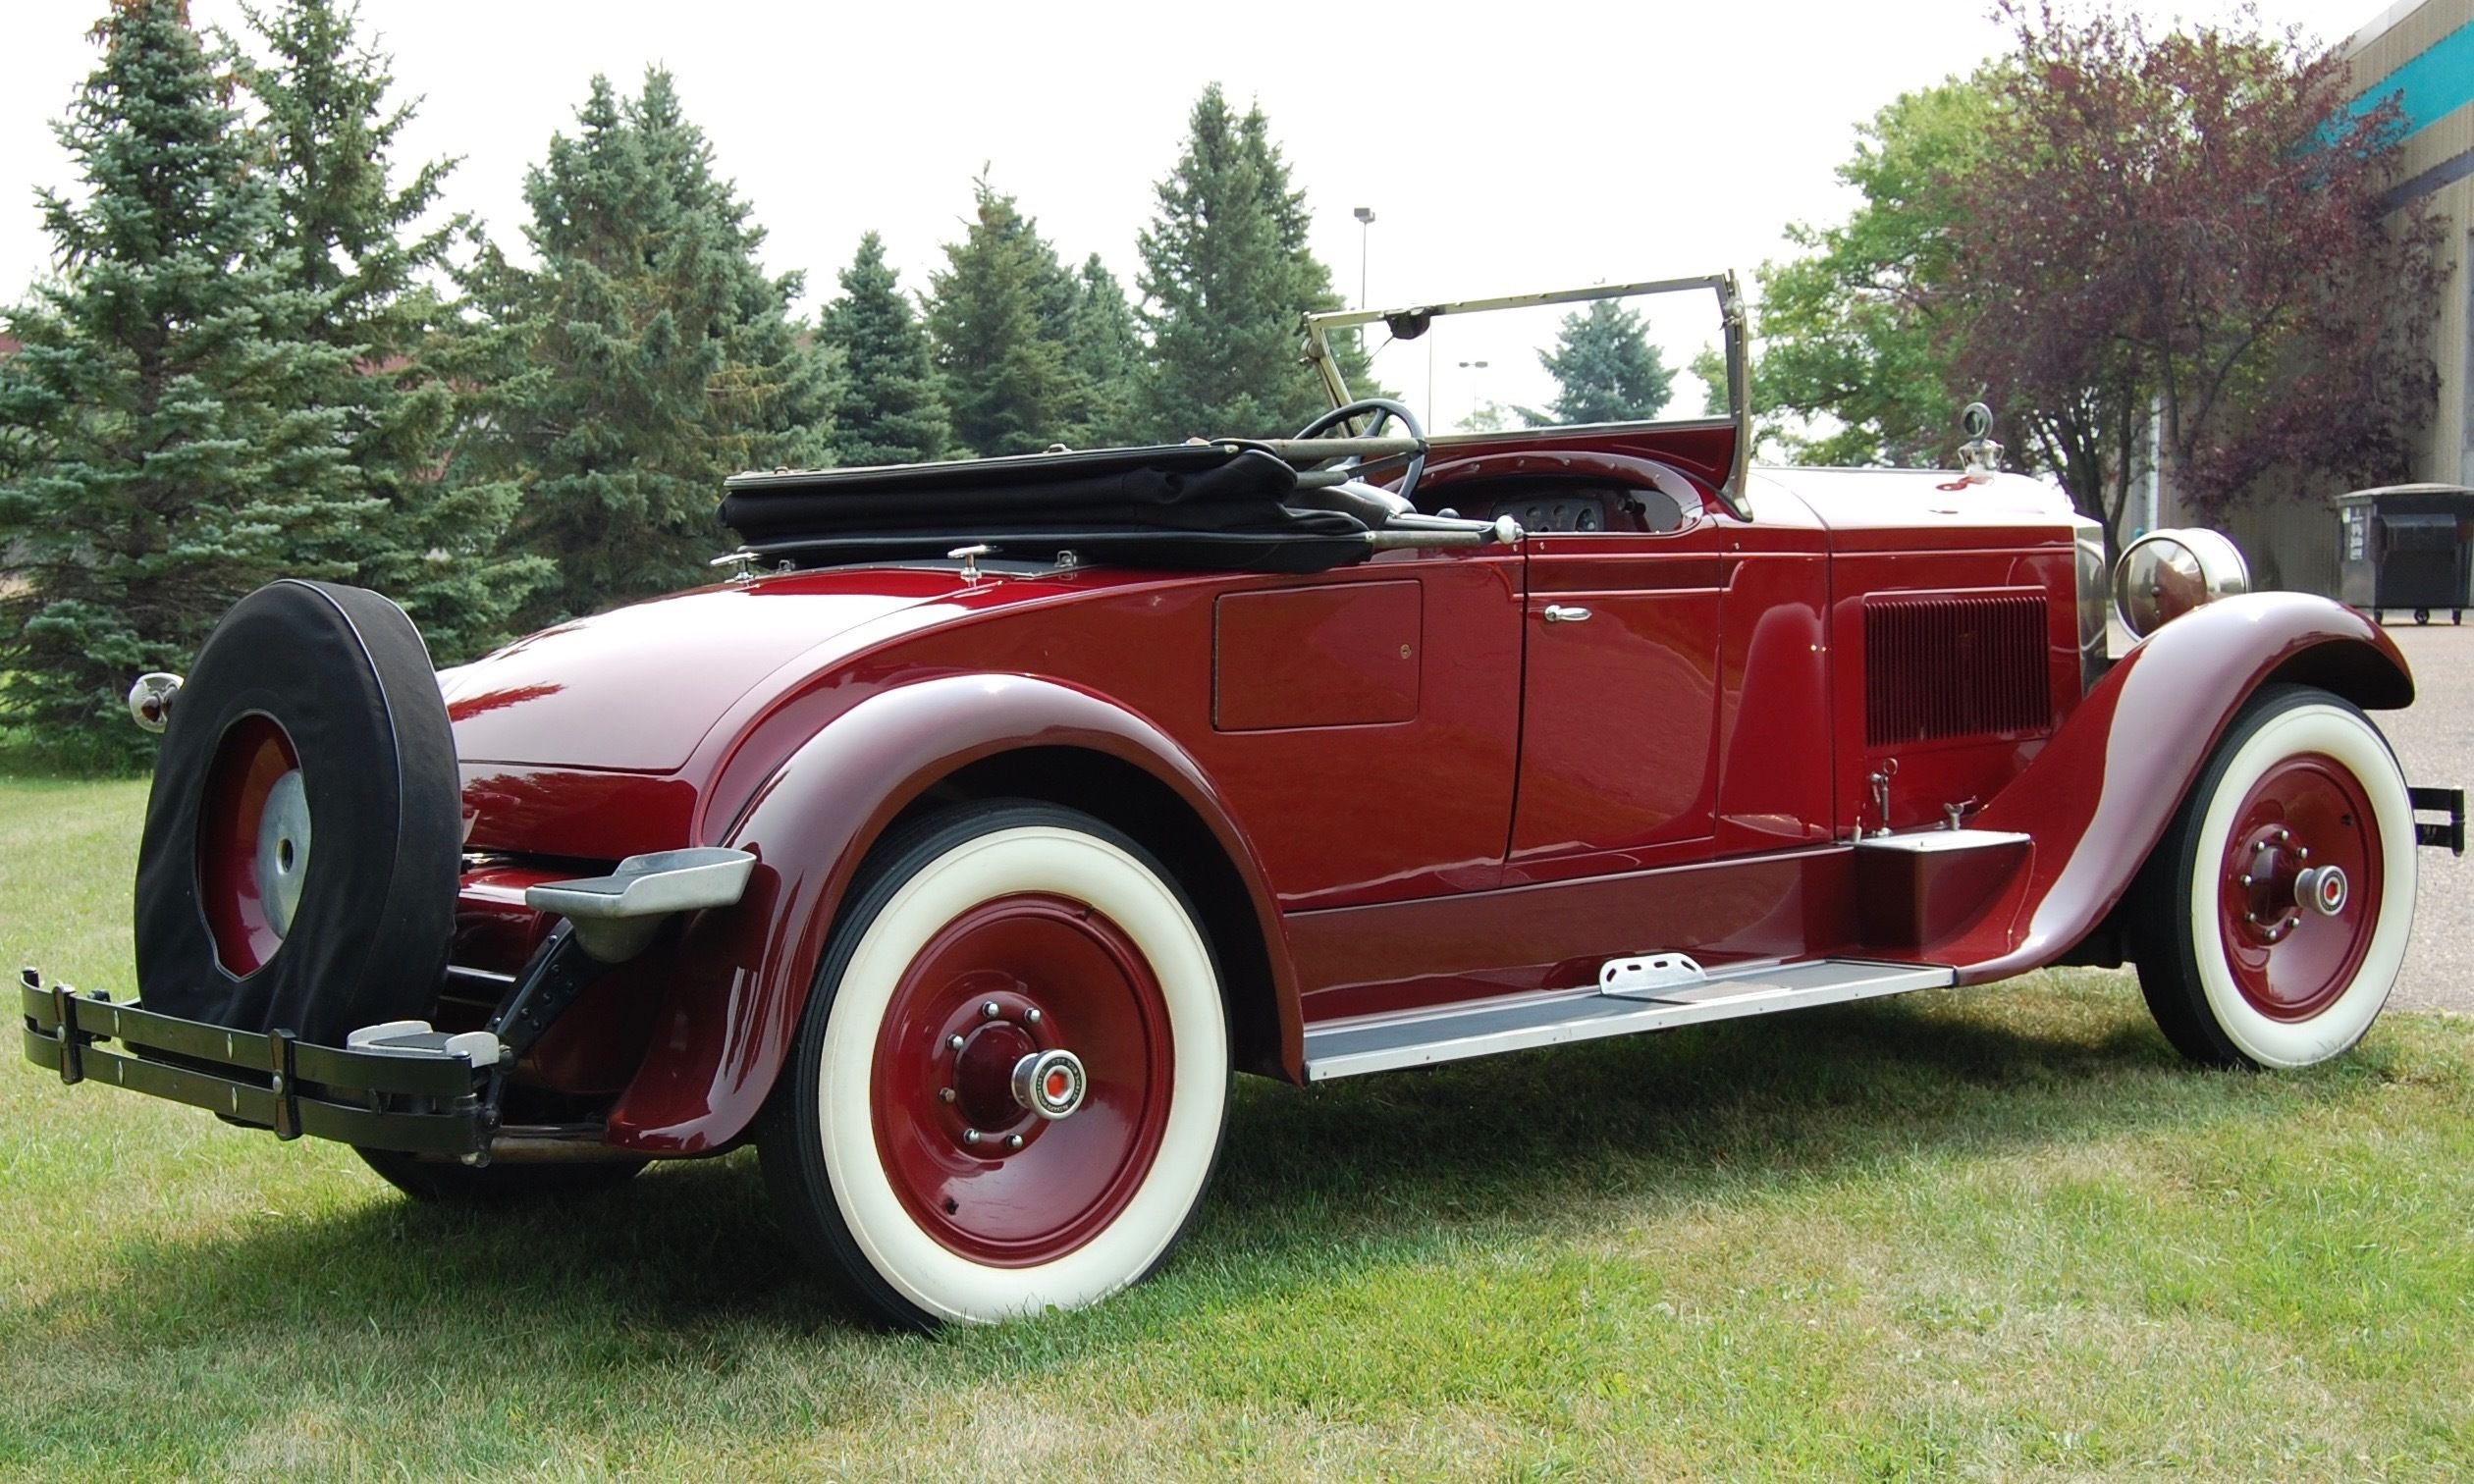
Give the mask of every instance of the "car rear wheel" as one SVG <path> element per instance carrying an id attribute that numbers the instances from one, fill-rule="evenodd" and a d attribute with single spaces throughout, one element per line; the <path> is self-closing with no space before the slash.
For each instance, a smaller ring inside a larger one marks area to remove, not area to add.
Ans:
<path id="1" fill-rule="evenodd" d="M 2288 686 L 2263 694 L 2235 723 L 2193 787 L 2136 887 L 2145 913 L 2136 961 L 2143 992 L 2169 1041 L 2193 1060 L 2218 1066 L 2299 1067 L 2326 1060 L 2356 1044 L 2382 1009 L 2395 980 L 2410 931 L 2415 893 L 2413 818 L 2407 786 L 2386 740 L 2357 708 L 2324 691 Z"/>
<path id="2" fill-rule="evenodd" d="M 989 802 L 945 812 L 887 842 L 863 875 L 828 948 L 761 1149 L 769 1178 L 792 1234 L 869 1313 L 916 1328 L 1088 1305 L 1146 1276 L 1163 1260 L 1196 1215 L 1221 1141 L 1230 1073 L 1226 1025 L 1212 954 L 1194 914 L 1166 871 L 1135 842 L 1087 814 L 1030 802 Z"/>

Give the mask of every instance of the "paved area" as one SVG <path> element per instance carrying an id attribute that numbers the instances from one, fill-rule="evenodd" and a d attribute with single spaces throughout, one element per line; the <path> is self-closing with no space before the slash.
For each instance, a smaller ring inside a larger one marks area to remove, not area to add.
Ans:
<path id="1" fill-rule="evenodd" d="M 2390 737 L 2411 784 L 2474 787 L 2474 626 L 2419 625 L 2392 620 L 2389 631 L 2413 668 L 2418 698 L 2408 711 L 2375 713 L 2372 717 Z M 2454 859 L 2444 850 L 2418 850 L 2418 898 L 2413 939 L 2391 1005 L 2474 1014 L 2474 854 Z"/>

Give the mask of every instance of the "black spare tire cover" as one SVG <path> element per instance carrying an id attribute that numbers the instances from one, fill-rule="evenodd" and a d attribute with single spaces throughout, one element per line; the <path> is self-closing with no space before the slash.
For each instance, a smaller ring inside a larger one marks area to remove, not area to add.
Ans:
<path id="1" fill-rule="evenodd" d="M 152 1010 L 245 1031 L 289 1030 L 307 1041 L 335 1045 L 359 1026 L 431 1015 L 449 953 L 457 891 L 461 827 L 457 771 L 450 721 L 421 637 L 402 609 L 372 591 L 285 579 L 250 593 L 218 621 L 173 704 L 149 796 L 135 884 L 135 964 L 141 1002 Z M 278 936 L 259 887 L 269 867 L 248 864 L 277 845 L 298 880 L 282 882 L 292 906 Z M 296 822 L 304 800 L 307 827 L 277 841 L 261 828 L 268 815 Z M 280 811 L 266 806 L 269 778 L 296 792 Z"/>

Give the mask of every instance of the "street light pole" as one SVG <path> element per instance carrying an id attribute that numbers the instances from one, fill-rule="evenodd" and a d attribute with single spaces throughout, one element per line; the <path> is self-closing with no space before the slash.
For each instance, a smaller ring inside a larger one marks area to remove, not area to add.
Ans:
<path id="1" fill-rule="evenodd" d="M 1477 393 L 1479 379 L 1474 376 L 1466 379 L 1470 384 L 1470 413 L 1460 421 L 1464 429 L 1478 411 Z M 1482 372 L 1490 366 L 1487 359 L 1460 360 L 1457 364 L 1461 370 Z"/>
<path id="2" fill-rule="evenodd" d="M 1361 226 L 1361 287 L 1358 307 L 1362 309 L 1368 307 L 1367 281 L 1368 243 L 1370 226 L 1375 219 L 1375 213 L 1370 206 L 1354 207 L 1354 216 Z"/>

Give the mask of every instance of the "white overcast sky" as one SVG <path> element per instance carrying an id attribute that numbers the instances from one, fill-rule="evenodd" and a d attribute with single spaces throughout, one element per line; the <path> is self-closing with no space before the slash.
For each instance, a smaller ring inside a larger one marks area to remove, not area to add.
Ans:
<path id="1" fill-rule="evenodd" d="M 399 89 L 425 97 L 400 160 L 460 155 L 447 194 L 513 247 L 526 217 L 520 182 L 602 72 L 631 92 L 649 62 L 672 71 L 684 103 L 768 232 L 767 266 L 807 271 L 812 308 L 868 228 L 882 232 L 906 286 L 918 291 L 968 208 L 970 179 L 986 165 L 1071 262 L 1095 250 L 1134 289 L 1136 242 L 1200 88 L 1216 79 L 1238 104 L 1261 102 L 1316 217 L 1316 245 L 1344 296 L 1357 297 L 1363 205 L 1377 213 L 1365 240 L 1371 298 L 1387 305 L 1751 267 L 1781 251 L 1784 225 L 1843 214 L 1850 201 L 1831 172 L 1850 153 L 1853 127 L 1899 93 L 1967 70 L 2004 43 L 1985 0 L 1727 0 L 1712 3 L 1334 6 L 1330 4 L 769 4 L 746 0 L 362 0 L 362 25 L 394 58 Z M 50 270 L 33 191 L 75 180 L 49 129 L 97 59 L 85 36 L 102 0 L 0 0 L 0 299 Z M 2380 0 L 2258 0 L 2263 19 L 2336 43 L 2381 11 Z M 191 0 L 197 24 L 242 29 L 236 0 Z M 2226 0 L 2146 7 L 2156 21 L 2229 14 Z"/>

